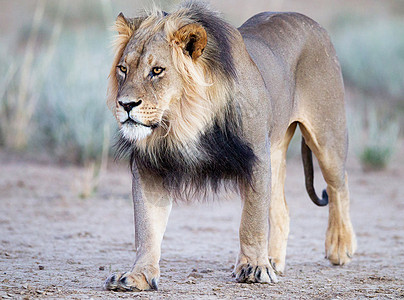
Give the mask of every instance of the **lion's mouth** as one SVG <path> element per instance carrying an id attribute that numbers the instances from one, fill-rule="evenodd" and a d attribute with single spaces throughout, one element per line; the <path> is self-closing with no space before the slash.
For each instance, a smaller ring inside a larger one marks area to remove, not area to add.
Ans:
<path id="1" fill-rule="evenodd" d="M 121 123 L 122 125 L 135 126 L 142 126 L 147 127 L 151 129 L 154 129 L 158 127 L 158 123 L 156 123 L 149 125 L 143 123 L 132 119 L 130 118 L 129 118 L 122 123 Z"/>
<path id="2" fill-rule="evenodd" d="M 132 119 L 128 119 L 121 123 L 122 125 L 120 131 L 123 137 L 128 140 L 134 142 L 134 141 L 138 141 L 144 139 L 151 134 L 152 134 L 153 130 L 153 126 L 151 125 L 147 125 L 140 122 L 135 121 Z"/>

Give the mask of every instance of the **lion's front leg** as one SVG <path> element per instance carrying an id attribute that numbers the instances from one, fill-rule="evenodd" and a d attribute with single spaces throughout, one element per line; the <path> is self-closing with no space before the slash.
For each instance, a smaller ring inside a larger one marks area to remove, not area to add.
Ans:
<path id="1" fill-rule="evenodd" d="M 266 283 L 277 282 L 277 279 L 268 257 L 268 240 L 269 222 L 268 217 L 270 196 L 271 178 L 269 156 L 266 158 L 259 157 L 260 162 L 254 172 L 254 186 L 244 185 L 240 189 L 243 202 L 243 208 L 239 233 L 240 241 L 240 251 L 235 268 L 234 273 L 238 282 L 255 283 Z"/>
<path id="2" fill-rule="evenodd" d="M 172 202 L 168 194 L 164 189 L 160 180 L 149 174 L 143 174 L 139 177 L 137 170 L 134 170 L 133 179 L 133 195 L 135 223 L 136 259 L 131 271 L 124 273 L 117 273 L 111 274 L 105 283 L 105 288 L 109 290 L 126 291 L 157 290 L 158 282 L 160 274 L 159 262 L 161 254 L 161 245 L 168 219 L 171 210 Z"/>

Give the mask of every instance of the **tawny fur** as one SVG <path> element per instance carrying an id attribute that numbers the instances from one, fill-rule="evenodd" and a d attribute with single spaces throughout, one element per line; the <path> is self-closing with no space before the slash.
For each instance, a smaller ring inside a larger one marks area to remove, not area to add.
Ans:
<path id="1" fill-rule="evenodd" d="M 132 150 L 133 192 L 137 252 L 135 265 L 130 272 L 113 275 L 107 280 L 105 288 L 115 290 L 133 290 L 157 289 L 161 244 L 173 200 L 172 187 L 181 193 L 186 185 L 210 184 L 216 187 L 219 180 L 230 180 L 238 183 L 243 205 L 239 232 L 240 249 L 234 270 L 237 282 L 277 282 L 276 274 L 284 272 L 289 225 L 289 216 L 284 194 L 286 151 L 296 128 L 299 127 L 304 138 L 304 155 L 315 154 L 326 182 L 329 199 L 329 219 L 325 245 L 326 256 L 332 263 L 341 265 L 349 262 L 356 249 L 356 241 L 350 218 L 348 182 L 345 166 L 347 151 L 347 136 L 343 84 L 340 67 L 335 51 L 325 30 L 308 17 L 294 13 L 262 13 L 254 16 L 237 29 L 222 20 L 204 4 L 190 1 L 168 15 L 158 9 L 132 20 L 119 15 L 115 27 L 118 33 L 115 43 L 115 55 L 109 78 L 108 105 L 116 117 L 125 137 L 122 148 Z M 125 122 L 129 105 L 131 105 L 132 127 Z M 140 133 L 131 133 L 135 126 L 145 126 Z M 162 67 L 157 74 L 153 73 L 154 67 Z"/>

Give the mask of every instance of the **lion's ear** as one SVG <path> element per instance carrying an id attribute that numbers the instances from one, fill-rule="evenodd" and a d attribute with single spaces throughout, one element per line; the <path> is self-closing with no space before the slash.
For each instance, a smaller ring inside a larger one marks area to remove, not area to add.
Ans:
<path id="1" fill-rule="evenodd" d="M 117 31 L 119 35 L 128 36 L 132 36 L 133 33 L 137 30 L 144 19 L 145 18 L 127 18 L 123 15 L 122 11 L 118 16 L 115 22 L 115 30 Z"/>
<path id="2" fill-rule="evenodd" d="M 201 25 L 197 24 L 189 24 L 184 26 L 177 30 L 174 34 L 174 43 L 182 48 L 183 52 L 191 57 L 194 61 L 202 55 L 203 51 L 207 44 L 207 34 L 205 30 Z"/>

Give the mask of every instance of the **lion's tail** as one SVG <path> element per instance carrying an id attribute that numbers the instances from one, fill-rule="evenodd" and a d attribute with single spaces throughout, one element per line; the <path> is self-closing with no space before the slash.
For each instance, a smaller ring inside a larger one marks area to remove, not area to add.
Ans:
<path id="1" fill-rule="evenodd" d="M 312 152 L 305 142 L 304 138 L 302 137 L 301 149 L 303 165 L 304 167 L 305 181 L 306 189 L 311 199 L 316 205 L 321 206 L 326 206 L 328 203 L 328 195 L 325 189 L 323 190 L 321 200 L 316 194 L 313 183 L 314 176 L 313 167 Z"/>

